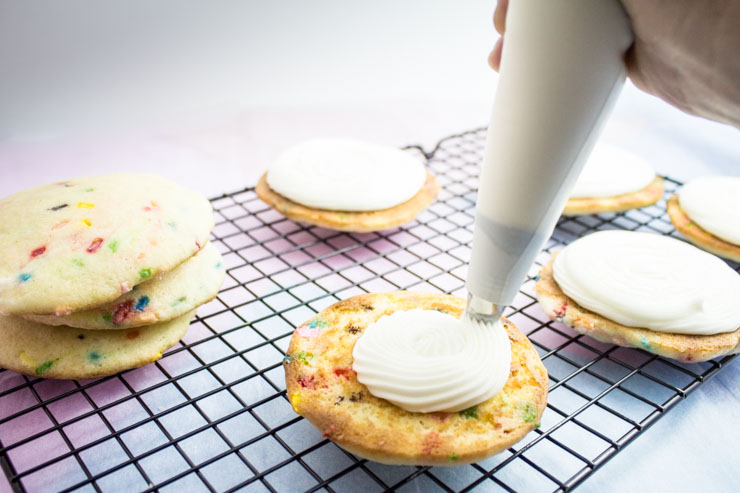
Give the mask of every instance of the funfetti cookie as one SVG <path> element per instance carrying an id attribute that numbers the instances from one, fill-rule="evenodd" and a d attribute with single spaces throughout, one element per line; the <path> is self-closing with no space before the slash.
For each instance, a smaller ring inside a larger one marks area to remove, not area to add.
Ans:
<path id="1" fill-rule="evenodd" d="M 622 148 L 599 142 L 593 151 L 576 182 L 563 212 L 564 216 L 572 216 L 610 212 L 619 212 L 653 204 L 660 200 L 664 191 L 664 180 L 656 175 L 654 168 L 648 161 Z"/>
<path id="2" fill-rule="evenodd" d="M 58 316 L 54 315 L 21 315 L 26 319 L 50 325 L 62 325 L 93 330 L 120 329 L 153 324 L 173 319 L 211 300 L 216 296 L 225 276 L 225 268 L 220 254 L 215 246 L 209 242 L 196 254 L 169 272 L 165 273 L 161 279 L 154 279 L 136 286 L 129 292 L 110 303 L 90 310 Z"/>
<path id="3" fill-rule="evenodd" d="M 0 316 L 0 367 L 35 377 L 67 379 L 95 378 L 113 374 L 153 362 L 161 358 L 164 351 L 178 342 L 185 334 L 194 315 L 192 311 L 172 320 L 160 324 L 124 330 L 91 331 L 63 326 L 53 327 L 11 316 Z"/>
<path id="4" fill-rule="evenodd" d="M 359 141 L 336 139 L 318 139 L 301 143 L 282 153 L 259 181 L 255 190 L 261 199 L 290 219 L 341 231 L 368 232 L 394 227 L 413 220 L 438 194 L 440 187 L 435 177 L 429 173 L 419 158 L 399 149 Z"/>
<path id="5" fill-rule="evenodd" d="M 662 235 L 624 231 L 601 231 L 578 239 L 559 252 L 541 269 L 536 285 L 537 298 L 544 312 L 551 318 L 600 341 L 628 347 L 636 347 L 655 354 L 685 362 L 697 362 L 740 352 L 740 276 L 720 259 L 685 242 Z"/>
<path id="6" fill-rule="evenodd" d="M 667 203 L 667 209 L 671 221 L 678 231 L 691 242 L 703 249 L 736 262 L 740 262 L 740 178 L 725 176 L 713 176 L 693 180 L 680 189 Z"/>
<path id="7" fill-rule="evenodd" d="M 484 401 L 456 412 L 411 412 L 373 394 L 368 387 L 360 382 L 354 368 L 353 349 L 367 328 L 385 316 L 413 310 L 438 311 L 459 319 L 467 303 L 463 299 L 448 295 L 416 292 L 393 292 L 355 296 L 330 306 L 295 330 L 284 362 L 286 377 L 287 396 L 296 412 L 304 416 L 328 438 L 351 453 L 376 461 L 391 464 L 434 465 L 453 466 L 477 461 L 504 450 L 520 440 L 537 426 L 545 407 L 548 390 L 547 372 L 532 344 L 511 322 L 501 319 L 509 339 L 511 356 L 508 377 L 500 391 Z M 419 344 L 435 346 L 436 339 L 424 338 L 420 332 Z M 477 349 L 468 347 L 473 355 Z M 455 382 L 455 375 L 450 375 L 450 380 Z"/>
<path id="8" fill-rule="evenodd" d="M 3 314 L 62 314 L 89 309 L 114 300 L 137 285 L 170 270 L 190 257 L 206 244 L 213 222 L 211 205 L 204 197 L 156 175 L 123 173 L 110 175 L 72 179 L 27 190 L 0 200 L 0 310 Z"/>

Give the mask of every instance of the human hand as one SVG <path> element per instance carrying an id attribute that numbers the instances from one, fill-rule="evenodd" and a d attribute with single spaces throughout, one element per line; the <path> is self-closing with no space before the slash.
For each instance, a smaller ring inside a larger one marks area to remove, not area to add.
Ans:
<path id="1" fill-rule="evenodd" d="M 621 0 L 631 22 L 635 40 L 626 55 L 628 75 L 637 87 L 664 100 L 685 112 L 740 127 L 740 4 L 736 0 Z M 498 0 L 494 15 L 494 27 L 502 37 L 498 39 L 489 57 L 489 63 L 494 70 L 499 70 L 509 0 Z"/>

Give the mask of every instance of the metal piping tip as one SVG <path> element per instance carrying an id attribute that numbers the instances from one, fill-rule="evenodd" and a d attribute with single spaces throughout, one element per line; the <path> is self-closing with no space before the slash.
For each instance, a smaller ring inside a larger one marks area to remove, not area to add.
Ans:
<path id="1" fill-rule="evenodd" d="M 471 293 L 468 293 L 467 304 L 465 311 L 464 316 L 472 320 L 487 324 L 491 324 L 497 322 L 502 315 L 505 307 L 478 297 Z"/>

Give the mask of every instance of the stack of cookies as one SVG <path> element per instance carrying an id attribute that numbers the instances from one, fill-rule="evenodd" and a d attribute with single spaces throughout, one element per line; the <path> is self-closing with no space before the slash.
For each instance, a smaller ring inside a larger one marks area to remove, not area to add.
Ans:
<path id="1" fill-rule="evenodd" d="M 103 176 L 72 179 L 23 191 L 0 201 L 0 367 L 43 378 L 94 378 L 147 364 L 161 357 L 162 352 L 179 341 L 185 333 L 197 307 L 215 297 L 226 273 L 219 252 L 207 241 L 214 222 L 211 205 L 204 197 L 160 177 L 144 174 L 116 174 Z"/>

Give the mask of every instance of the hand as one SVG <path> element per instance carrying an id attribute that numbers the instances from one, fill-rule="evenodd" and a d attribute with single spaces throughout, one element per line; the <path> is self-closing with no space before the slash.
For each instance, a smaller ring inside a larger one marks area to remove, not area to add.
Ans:
<path id="1" fill-rule="evenodd" d="M 740 0 L 621 0 L 631 22 L 635 41 L 625 56 L 629 77 L 636 86 L 648 93 L 657 96 L 685 112 L 740 127 Z M 509 0 L 499 0 L 494 15 L 494 27 L 501 35 L 489 57 L 489 63 L 494 70 L 499 70 Z"/>

